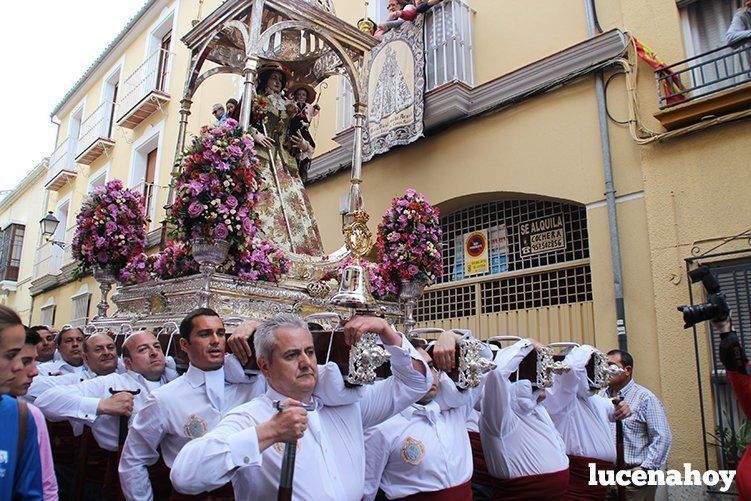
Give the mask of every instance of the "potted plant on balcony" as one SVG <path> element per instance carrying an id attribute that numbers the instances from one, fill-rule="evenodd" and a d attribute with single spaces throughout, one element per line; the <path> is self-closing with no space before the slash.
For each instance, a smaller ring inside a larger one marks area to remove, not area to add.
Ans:
<path id="1" fill-rule="evenodd" d="M 72 255 L 77 264 L 72 274 L 77 278 L 92 270 L 94 277 L 100 284 L 102 299 L 98 305 L 98 317 L 106 316 L 108 306 L 107 296 L 113 284 L 122 279 L 121 275 L 126 270 L 128 263 L 144 252 L 146 240 L 146 220 L 142 195 L 133 190 L 125 189 L 121 180 L 114 180 L 95 188 L 91 195 L 85 199 L 76 219 L 76 229 L 72 243 Z"/>

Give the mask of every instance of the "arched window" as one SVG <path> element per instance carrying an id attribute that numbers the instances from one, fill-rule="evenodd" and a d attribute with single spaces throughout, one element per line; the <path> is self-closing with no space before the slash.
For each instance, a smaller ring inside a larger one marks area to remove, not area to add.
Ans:
<path id="1" fill-rule="evenodd" d="M 545 200 L 505 199 L 473 205 L 443 215 L 440 220 L 443 231 L 443 273 L 434 286 L 426 290 L 416 309 L 416 320 L 423 325 L 460 326 L 490 321 L 502 326 L 512 312 L 537 310 L 566 305 L 592 302 L 592 293 L 586 213 L 584 206 Z M 470 236 L 479 233 L 479 242 L 485 241 L 487 248 L 485 256 L 472 257 Z M 589 328 L 592 324 L 590 313 L 583 312 L 583 321 Z M 523 332 L 519 335 L 539 335 L 539 332 Z M 500 334 L 496 330 L 488 335 Z"/>

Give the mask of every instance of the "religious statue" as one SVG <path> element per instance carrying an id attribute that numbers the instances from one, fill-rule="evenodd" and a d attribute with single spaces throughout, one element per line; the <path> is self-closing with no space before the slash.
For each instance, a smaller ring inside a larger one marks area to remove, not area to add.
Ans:
<path id="1" fill-rule="evenodd" d="M 257 206 L 262 230 L 266 237 L 282 249 L 293 253 L 320 256 L 323 252 L 319 231 L 300 175 L 299 162 L 312 157 L 314 143 L 306 139 L 299 127 L 293 133 L 290 126 L 297 108 L 293 102 L 285 97 L 283 93 L 289 79 L 287 71 L 277 63 L 267 63 L 258 68 L 257 94 L 253 100 L 251 110 L 251 132 L 262 168 L 264 183 Z"/>
<path id="2" fill-rule="evenodd" d="M 311 148 L 304 152 L 294 148 L 290 149 L 298 161 L 300 176 L 304 183 L 307 179 L 307 174 L 313 155 L 313 150 L 315 147 L 315 143 L 309 129 L 312 119 L 318 115 L 320 108 L 317 104 L 313 104 L 317 95 L 313 87 L 307 84 L 302 83 L 291 86 L 289 94 L 291 96 L 293 103 L 289 111 L 291 117 L 289 129 L 289 137 L 295 137 L 299 132 L 303 139 L 310 144 Z"/>

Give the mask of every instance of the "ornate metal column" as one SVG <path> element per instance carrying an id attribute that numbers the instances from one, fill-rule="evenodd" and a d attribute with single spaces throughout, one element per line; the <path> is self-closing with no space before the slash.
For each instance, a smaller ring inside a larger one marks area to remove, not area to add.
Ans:
<path id="1" fill-rule="evenodd" d="M 365 114 L 366 104 L 361 102 L 354 103 L 354 132 L 351 183 L 348 206 L 348 214 L 346 217 L 346 224 L 351 224 L 351 215 L 357 211 L 362 209 L 363 204 L 360 185 L 362 182 L 362 162 L 363 134 L 366 116 Z"/>

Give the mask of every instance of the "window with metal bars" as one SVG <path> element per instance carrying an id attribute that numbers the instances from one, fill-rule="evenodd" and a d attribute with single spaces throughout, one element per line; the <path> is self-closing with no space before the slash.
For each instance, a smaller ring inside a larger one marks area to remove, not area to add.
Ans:
<path id="1" fill-rule="evenodd" d="M 417 322 L 433 321 L 583 302 L 592 300 L 591 272 L 588 260 L 589 256 L 586 209 L 577 205 L 538 200 L 500 200 L 468 207 L 442 216 L 443 240 L 442 244 L 443 272 L 432 289 L 427 290 L 419 301 L 415 313 Z M 549 251 L 530 253 L 521 228 L 530 228 L 530 222 L 545 220 L 547 217 L 562 221 L 565 244 Z M 464 275 L 464 235 L 479 230 L 487 230 L 490 242 L 489 270 L 487 274 L 468 277 Z M 459 284 L 453 287 L 447 285 L 460 280 Z M 498 243 L 494 252 L 494 240 Z"/>
<path id="2" fill-rule="evenodd" d="M 25 230 L 25 226 L 20 224 L 12 224 L 0 233 L 0 281 L 18 281 L 19 275 L 22 249 Z"/>

